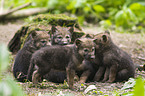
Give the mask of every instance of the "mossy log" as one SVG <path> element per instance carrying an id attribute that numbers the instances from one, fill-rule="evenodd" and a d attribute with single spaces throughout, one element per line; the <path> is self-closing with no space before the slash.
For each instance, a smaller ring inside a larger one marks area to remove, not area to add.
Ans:
<path id="1" fill-rule="evenodd" d="M 69 17 L 63 14 L 42 14 L 35 16 L 31 21 L 27 22 L 27 24 L 23 26 L 16 32 L 14 36 L 10 41 L 8 45 L 9 50 L 14 54 L 17 53 L 18 50 L 22 47 L 25 42 L 27 38 L 31 33 L 33 31 L 37 31 L 35 32 L 40 31 L 49 32 L 51 29 L 52 25 L 66 27 L 74 27 L 74 33 L 72 35 L 72 41 L 76 40 L 75 39 L 80 37 L 84 35 L 84 31 L 83 33 L 82 30 L 78 23 L 78 20 L 75 18 Z"/>

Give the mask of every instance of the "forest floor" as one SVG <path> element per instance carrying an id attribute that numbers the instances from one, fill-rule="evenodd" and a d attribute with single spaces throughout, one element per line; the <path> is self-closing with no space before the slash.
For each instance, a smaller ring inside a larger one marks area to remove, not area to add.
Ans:
<path id="1" fill-rule="evenodd" d="M 116 92 L 121 92 L 121 88 L 123 87 L 124 83 L 125 82 L 109 83 L 94 82 L 82 84 L 75 83 L 75 90 L 73 91 L 68 89 L 68 87 L 66 83 L 62 84 L 57 84 L 50 82 L 44 82 L 40 84 L 40 85 L 36 87 L 36 86 L 34 87 L 31 82 L 23 83 L 18 82 L 19 84 L 27 95 L 30 96 L 79 96 L 90 95 L 84 93 L 85 89 L 90 85 L 95 85 L 96 89 L 93 94 L 98 96 L 99 95 L 103 95 L 113 96 L 111 95 L 118 93 Z M 120 48 L 124 50 L 131 55 L 135 65 L 141 65 L 145 64 L 145 59 L 144 61 L 145 55 L 145 32 L 144 34 L 134 33 L 118 33 L 114 31 L 111 31 L 111 36 L 115 44 L 119 46 Z M 20 20 L 19 22 L 19 20 L 15 22 L 8 22 L 4 24 L 1 23 L 0 26 L 0 43 L 8 44 L 8 43 L 14 35 L 17 30 L 23 25 L 25 24 L 24 22 Z M 102 30 L 94 25 L 95 26 L 87 27 L 83 27 L 83 31 L 87 33 L 97 33 L 102 31 L 103 32 Z M 136 77 L 141 76 L 144 78 L 145 78 L 145 72 L 143 71 L 137 71 L 136 69 Z M 11 62 L 10 67 L 9 74 L 12 75 L 12 64 Z M 126 91 L 128 91 L 127 89 Z"/>

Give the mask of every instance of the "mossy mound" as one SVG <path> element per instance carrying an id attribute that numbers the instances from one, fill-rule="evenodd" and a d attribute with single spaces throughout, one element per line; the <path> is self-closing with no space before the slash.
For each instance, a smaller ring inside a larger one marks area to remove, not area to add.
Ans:
<path id="1" fill-rule="evenodd" d="M 52 25 L 66 27 L 74 27 L 74 31 L 72 39 L 74 41 L 75 39 L 80 37 L 84 35 L 84 31 L 83 33 L 82 30 L 78 23 L 78 22 L 77 18 L 73 18 L 65 15 L 63 14 L 40 14 L 34 17 L 33 18 L 33 19 L 28 22 L 27 23 L 27 24 L 23 26 L 16 32 L 14 36 L 11 40 L 8 45 L 9 50 L 13 53 L 15 53 L 22 47 L 25 42 L 27 38 L 31 33 L 33 30 L 33 32 L 36 31 L 36 32 L 39 31 L 43 31 L 48 33 L 51 29 Z"/>
<path id="2" fill-rule="evenodd" d="M 36 22 L 40 22 L 38 23 L 46 21 L 46 24 L 48 24 L 48 23 L 52 25 L 66 26 L 69 27 L 69 26 L 73 26 L 77 21 L 77 19 L 75 18 L 69 17 L 63 14 L 55 14 L 51 15 L 53 14 L 45 15 L 41 14 L 37 16 L 31 21 Z"/>

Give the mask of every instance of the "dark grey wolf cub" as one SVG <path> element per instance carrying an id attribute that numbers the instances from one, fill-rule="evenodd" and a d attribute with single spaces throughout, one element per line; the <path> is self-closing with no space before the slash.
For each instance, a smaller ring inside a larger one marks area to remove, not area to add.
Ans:
<path id="1" fill-rule="evenodd" d="M 96 36 L 94 41 L 95 45 L 95 53 L 96 57 L 95 58 L 96 63 L 100 64 L 100 66 L 94 78 L 95 81 L 99 81 L 105 71 L 103 82 L 107 81 L 108 82 L 120 81 L 127 80 L 131 77 L 134 77 L 135 71 L 134 65 L 132 60 L 130 56 L 124 51 L 120 49 L 120 48 L 115 45 L 111 39 L 109 31 L 104 32 L 106 33 L 101 33 Z"/>
<path id="2" fill-rule="evenodd" d="M 93 58 L 95 57 L 87 56 L 86 56 L 83 61 L 80 68 L 78 70 L 77 68 L 76 75 L 76 76 L 80 77 L 78 79 L 80 83 L 84 82 L 84 81 L 88 82 L 93 81 L 94 76 L 97 69 L 92 62 L 92 58 Z M 48 74 L 44 76 L 45 79 L 52 82 L 59 83 L 63 83 L 67 76 L 66 77 L 66 72 L 64 71 L 55 70 L 51 70 Z M 88 38 L 93 39 L 89 36 L 87 36 L 90 34 L 86 34 L 88 35 L 82 37 L 83 38 Z M 82 42 L 86 42 L 88 40 L 89 42 L 89 39 L 85 39 L 83 40 L 82 41 Z"/>
<path id="3" fill-rule="evenodd" d="M 51 39 L 52 45 L 57 45 L 55 44 L 62 45 L 67 45 L 71 43 L 72 36 L 74 29 L 73 27 L 67 27 L 55 26 L 53 25 L 51 29 L 51 33 L 50 31 L 51 35 Z"/>
<path id="4" fill-rule="evenodd" d="M 72 36 L 74 29 L 73 27 L 64 27 L 52 25 L 52 27 L 50 32 L 51 36 L 50 34 L 51 38 L 51 41 L 52 45 L 67 45 L 72 43 Z M 66 76 L 65 72 L 57 70 L 51 70 L 50 72 L 43 77 L 44 78 L 49 81 L 51 81 L 57 83 L 63 83 L 65 78 L 66 78 Z"/>
<path id="5" fill-rule="evenodd" d="M 69 88 L 73 88 L 73 84 L 75 72 L 78 69 L 82 68 L 81 66 L 83 59 L 89 56 L 94 56 L 94 44 L 92 39 L 83 38 L 81 39 L 77 39 L 73 45 L 68 45 L 62 46 L 58 45 L 47 47 L 42 48 L 34 53 L 31 59 L 31 64 L 28 71 L 28 80 L 32 80 L 33 83 L 38 83 L 38 81 L 41 81 L 41 77 L 48 73 L 51 69 L 62 70 L 66 70 L 67 75 L 67 79 L 69 86 Z M 33 72 L 34 67 L 35 66 L 37 66 L 38 69 L 37 70 Z M 83 80 L 84 83 L 87 80 Z M 86 75 L 84 79 L 87 78 Z M 33 73 L 33 76 L 32 74 Z"/>
<path id="6" fill-rule="evenodd" d="M 30 61 L 31 57 L 34 52 L 42 47 L 47 46 L 45 45 L 50 45 L 50 40 L 49 42 L 50 36 L 45 32 L 39 31 L 38 30 L 36 34 L 36 32 L 31 32 L 33 33 L 29 36 L 29 40 L 25 43 L 23 48 L 20 50 L 18 52 L 15 59 L 13 67 L 13 74 L 16 79 L 21 82 L 25 82 L 26 81 L 27 73 L 30 63 Z"/>

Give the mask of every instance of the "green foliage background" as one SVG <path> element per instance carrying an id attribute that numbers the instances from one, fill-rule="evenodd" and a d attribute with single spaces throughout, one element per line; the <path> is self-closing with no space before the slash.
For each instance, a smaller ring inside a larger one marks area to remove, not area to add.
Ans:
<path id="1" fill-rule="evenodd" d="M 9 53 L 7 48 L 6 45 L 2 44 L 0 44 L 0 96 L 25 96 L 25 95 L 22 91 L 21 89 L 12 78 L 12 77 L 7 74 L 6 74 L 5 70 L 6 72 L 8 65 L 9 67 Z"/>
<path id="2" fill-rule="evenodd" d="M 111 25 L 115 25 L 115 27 L 121 27 L 124 29 L 129 29 L 127 28 L 133 29 L 142 30 L 145 25 L 145 1 L 143 0 L 5 0 L 6 9 L 12 5 L 16 6 L 14 7 L 30 2 L 32 2 L 32 6 L 30 7 L 47 7 L 50 11 L 51 9 L 50 13 L 58 14 L 67 12 L 75 15 L 78 17 L 80 24 L 83 24 L 84 21 L 86 21 L 90 23 L 98 23 L 105 28 L 109 28 Z"/>

